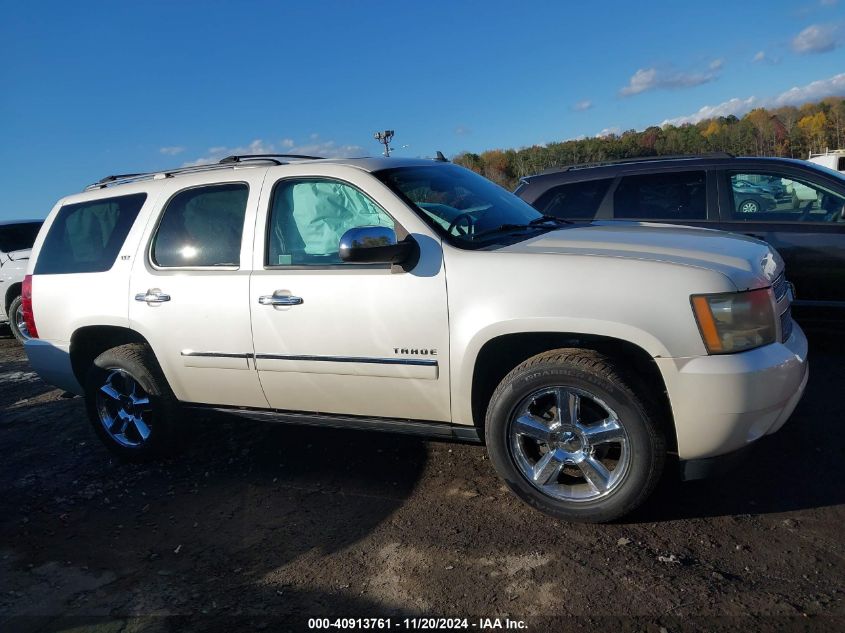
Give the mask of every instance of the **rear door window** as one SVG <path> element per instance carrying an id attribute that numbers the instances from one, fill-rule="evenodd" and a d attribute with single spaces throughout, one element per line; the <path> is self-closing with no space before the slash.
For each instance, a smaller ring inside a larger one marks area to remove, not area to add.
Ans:
<path id="1" fill-rule="evenodd" d="M 570 183 L 556 186 L 544 193 L 533 205 L 539 211 L 544 214 L 565 219 L 593 219 L 613 179 L 601 179 L 588 181 Z"/>
<path id="2" fill-rule="evenodd" d="M 152 244 L 151 257 L 154 264 L 162 268 L 175 267 L 239 267 L 241 244 L 249 187 L 244 183 L 229 183 L 216 185 L 196 187 L 179 192 L 170 199 L 163 213 Z"/>
<path id="3" fill-rule="evenodd" d="M 109 270 L 113 265 L 126 237 L 147 197 L 145 193 L 140 193 L 65 205 L 59 210 L 44 240 L 34 270 L 34 274 L 56 274 L 102 272 Z"/>
<path id="4" fill-rule="evenodd" d="M 624 176 L 614 192 L 614 219 L 655 220 L 707 220 L 706 183 L 706 171 L 688 171 L 686 172 L 667 172 L 651 174 Z"/>

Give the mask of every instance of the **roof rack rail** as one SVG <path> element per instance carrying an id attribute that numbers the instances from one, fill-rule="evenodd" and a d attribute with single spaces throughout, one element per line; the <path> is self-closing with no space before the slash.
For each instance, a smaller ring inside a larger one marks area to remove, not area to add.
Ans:
<path id="1" fill-rule="evenodd" d="M 218 164 L 226 164 L 243 162 L 251 160 L 265 160 L 274 162 L 279 165 L 287 163 L 278 159 L 287 158 L 305 160 L 319 160 L 323 158 L 318 156 L 294 154 L 278 154 L 270 153 L 268 154 L 256 154 L 234 155 L 228 156 L 220 160 Z"/>
<path id="2" fill-rule="evenodd" d="M 620 164 L 644 162 L 664 160 L 676 160 L 685 159 L 689 160 L 698 159 L 729 158 L 736 158 L 733 154 L 726 152 L 713 152 L 715 153 L 696 154 L 661 155 L 634 157 L 580 163 L 567 166 L 552 168 L 543 171 L 542 174 L 552 173 L 592 167 L 605 166 Z"/>
<path id="3" fill-rule="evenodd" d="M 181 167 L 150 172 L 111 175 L 103 178 L 92 184 L 85 187 L 85 191 L 104 188 L 115 185 L 146 180 L 168 178 L 180 174 L 232 168 L 248 162 L 263 162 L 278 165 L 287 164 L 282 158 L 310 160 L 318 159 L 319 157 L 289 154 L 254 154 L 252 155 L 233 155 L 214 163 Z"/>

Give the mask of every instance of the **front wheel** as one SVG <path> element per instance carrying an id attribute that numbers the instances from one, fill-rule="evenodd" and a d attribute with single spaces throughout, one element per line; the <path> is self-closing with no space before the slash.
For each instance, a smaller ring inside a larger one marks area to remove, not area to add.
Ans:
<path id="1" fill-rule="evenodd" d="M 108 449 L 120 457 L 132 461 L 142 461 L 174 453 L 183 445 L 184 431 L 180 422 L 178 402 L 172 392 L 153 354 L 144 344 L 126 344 L 106 350 L 98 356 L 89 371 L 85 387 L 86 405 L 90 421 L 96 433 Z"/>
<path id="2" fill-rule="evenodd" d="M 486 439 L 491 461 L 513 492 L 530 505 L 546 513 L 568 521 L 595 522 L 610 521 L 632 511 L 650 495 L 662 473 L 665 456 L 665 439 L 660 428 L 639 399 L 606 358 L 589 350 L 562 349 L 538 355 L 524 362 L 507 375 L 492 396 L 486 419 Z"/>

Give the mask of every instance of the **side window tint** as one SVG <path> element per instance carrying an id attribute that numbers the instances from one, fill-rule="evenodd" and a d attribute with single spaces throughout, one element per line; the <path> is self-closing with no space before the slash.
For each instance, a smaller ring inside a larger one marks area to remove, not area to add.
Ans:
<path id="1" fill-rule="evenodd" d="M 729 176 L 733 201 L 732 216 L 733 220 L 780 222 L 845 222 L 845 197 L 808 182 L 784 177 L 778 174 L 732 172 Z"/>
<path id="2" fill-rule="evenodd" d="M 359 190 L 336 180 L 304 180 L 284 180 L 276 185 L 272 200 L 268 227 L 266 264 L 272 266 L 297 265 L 333 265 L 342 263 L 339 254 L 339 243 L 342 236 L 348 229 L 365 226 L 383 226 L 394 229 L 393 219 L 367 196 Z"/>
<path id="3" fill-rule="evenodd" d="M 248 186 L 242 182 L 192 188 L 178 193 L 168 203 L 162 215 L 152 246 L 152 261 L 160 267 L 192 267 L 239 266 L 241 243 L 248 193 Z"/>
<path id="4" fill-rule="evenodd" d="M 143 193 L 66 205 L 61 208 L 50 227 L 39 254 L 34 270 L 34 274 L 49 274 L 103 272 L 111 268 L 147 196 Z"/>
<path id="5" fill-rule="evenodd" d="M 593 219 L 613 179 L 602 179 L 561 185 L 554 187 L 542 195 L 533 205 L 536 209 L 545 214 L 565 219 Z"/>
<path id="6" fill-rule="evenodd" d="M 614 193 L 614 218 L 619 219 L 690 220 L 707 220 L 706 193 L 706 171 L 692 171 L 690 172 L 672 172 L 624 177 Z"/>

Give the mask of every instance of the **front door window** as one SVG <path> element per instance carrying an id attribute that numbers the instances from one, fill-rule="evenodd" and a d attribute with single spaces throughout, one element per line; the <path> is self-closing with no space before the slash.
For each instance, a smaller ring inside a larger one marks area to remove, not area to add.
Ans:
<path id="1" fill-rule="evenodd" d="M 844 222 L 845 197 L 806 181 L 783 177 L 779 174 L 732 172 L 730 176 L 730 181 L 733 204 L 731 211 L 733 220 L 757 222 Z"/>

